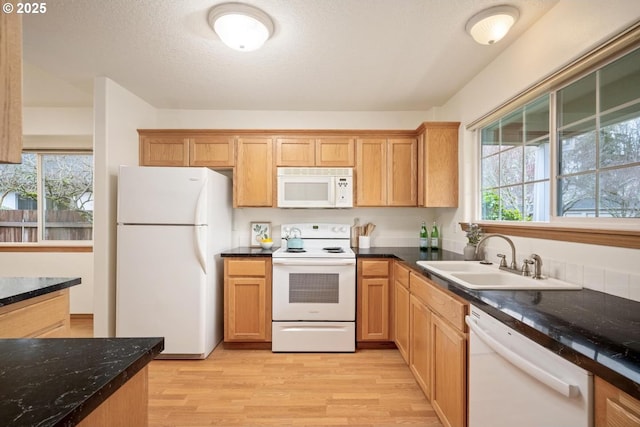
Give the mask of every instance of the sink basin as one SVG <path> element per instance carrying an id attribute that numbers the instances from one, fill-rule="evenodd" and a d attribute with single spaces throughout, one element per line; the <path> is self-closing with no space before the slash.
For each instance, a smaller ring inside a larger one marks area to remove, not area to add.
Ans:
<path id="1" fill-rule="evenodd" d="M 478 262 L 466 261 L 417 261 L 417 264 L 428 269 L 432 269 L 444 272 L 486 272 L 495 270 L 495 266 L 487 265 L 479 264 Z"/>
<path id="2" fill-rule="evenodd" d="M 478 290 L 564 290 L 581 289 L 581 286 L 552 278 L 547 278 L 538 280 L 501 270 L 499 270 L 495 264 L 489 265 L 484 265 L 477 262 L 465 261 L 417 261 L 417 264 L 426 269 L 440 275 L 466 288 Z"/>
<path id="3" fill-rule="evenodd" d="M 536 280 L 532 278 L 518 275 L 506 272 L 484 273 L 463 273 L 452 273 L 451 275 L 459 284 L 472 289 L 517 289 L 540 290 L 565 289 L 581 289 L 581 286 L 551 278 Z"/>

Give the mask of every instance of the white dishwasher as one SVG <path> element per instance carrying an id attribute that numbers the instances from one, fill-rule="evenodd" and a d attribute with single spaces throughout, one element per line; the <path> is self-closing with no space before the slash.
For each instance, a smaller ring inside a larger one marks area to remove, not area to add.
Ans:
<path id="1" fill-rule="evenodd" d="M 469 427 L 592 427 L 593 380 L 590 373 L 555 354 L 522 335 L 476 307 L 471 305 L 466 321 L 470 329 L 469 360 Z"/>

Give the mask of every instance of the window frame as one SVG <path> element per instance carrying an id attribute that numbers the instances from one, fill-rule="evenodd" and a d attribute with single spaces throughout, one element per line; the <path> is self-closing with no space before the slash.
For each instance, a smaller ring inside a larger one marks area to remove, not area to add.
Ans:
<path id="1" fill-rule="evenodd" d="M 43 240 L 44 216 L 45 197 L 41 190 L 43 185 L 42 180 L 43 155 L 94 155 L 93 150 L 85 149 L 23 149 L 22 154 L 31 153 L 36 155 L 36 167 L 38 191 L 37 194 L 37 241 L 33 242 L 0 242 L 0 252 L 93 252 L 94 222 L 92 222 L 92 240 Z M 95 192 L 95 157 L 94 160 L 94 165 L 92 169 L 94 184 L 94 194 Z"/>
<path id="2" fill-rule="evenodd" d="M 558 174 L 557 151 L 558 141 L 556 112 L 557 106 L 556 94 L 558 90 L 620 58 L 629 53 L 640 48 L 640 23 L 636 23 L 608 41 L 557 71 L 537 82 L 525 90 L 466 126 L 467 130 L 473 132 L 476 179 L 472 192 L 473 196 L 472 218 L 476 218 L 475 222 L 482 225 L 483 230 L 487 233 L 499 233 L 508 235 L 561 241 L 640 249 L 640 218 L 609 218 L 605 217 L 589 218 L 562 217 L 557 215 L 558 209 L 557 172 Z M 550 185 L 549 222 L 504 221 L 480 220 L 482 214 L 482 200 L 480 196 L 481 182 L 481 129 L 547 93 L 550 99 L 550 172 Z M 466 231 L 468 223 L 460 222 L 461 228 Z"/>

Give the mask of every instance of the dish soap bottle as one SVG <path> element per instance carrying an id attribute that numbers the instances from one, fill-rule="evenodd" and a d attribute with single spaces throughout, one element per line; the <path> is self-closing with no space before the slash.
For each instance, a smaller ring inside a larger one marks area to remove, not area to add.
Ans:
<path id="1" fill-rule="evenodd" d="M 431 243 L 430 245 L 432 250 L 437 250 L 439 246 L 439 233 L 436 222 L 435 223 L 434 221 L 433 226 L 431 233 Z"/>
<path id="2" fill-rule="evenodd" d="M 420 250 L 427 250 L 428 248 L 428 234 L 426 225 L 424 221 L 423 221 L 421 225 L 420 232 L 420 240 L 419 244 Z"/>

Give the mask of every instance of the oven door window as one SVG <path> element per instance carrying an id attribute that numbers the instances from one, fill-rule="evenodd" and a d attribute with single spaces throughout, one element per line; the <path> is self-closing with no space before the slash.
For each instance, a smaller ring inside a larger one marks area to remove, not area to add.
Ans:
<path id="1" fill-rule="evenodd" d="M 302 303 L 339 304 L 339 274 L 333 273 L 293 273 L 289 275 L 289 303 Z"/>

